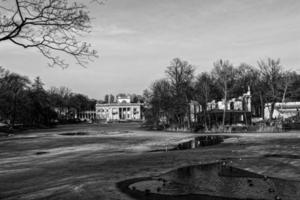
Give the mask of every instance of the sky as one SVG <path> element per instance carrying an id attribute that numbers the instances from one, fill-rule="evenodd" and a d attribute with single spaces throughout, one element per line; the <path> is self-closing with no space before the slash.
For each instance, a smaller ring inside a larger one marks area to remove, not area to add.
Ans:
<path id="1" fill-rule="evenodd" d="M 84 36 L 84 39 L 92 44 L 93 48 L 99 52 L 99 58 L 92 62 L 84 68 L 69 60 L 70 66 L 66 69 L 48 67 L 47 60 L 34 49 L 24 49 L 5 42 L 0 43 L 0 65 L 9 70 L 33 78 L 39 76 L 47 87 L 54 86 L 66 86 L 74 92 L 86 94 L 91 98 L 102 99 L 105 94 L 131 93 L 142 94 L 143 90 L 149 87 L 153 81 L 165 77 L 164 71 L 172 59 L 177 57 L 187 61 L 196 67 L 196 73 L 212 70 L 214 61 L 221 59 L 227 59 L 236 66 L 244 62 L 257 67 L 257 60 L 271 58 L 280 58 L 285 69 L 300 71 L 300 0 L 182 0 L 106 0 L 104 5 L 89 4 L 90 14 L 93 18 L 92 23 L 93 28 L 91 33 Z M 88 1 L 80 0 L 86 4 Z"/>

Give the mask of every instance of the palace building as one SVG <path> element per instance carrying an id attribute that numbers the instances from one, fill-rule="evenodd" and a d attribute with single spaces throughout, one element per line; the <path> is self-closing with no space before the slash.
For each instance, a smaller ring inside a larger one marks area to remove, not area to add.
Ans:
<path id="1" fill-rule="evenodd" d="M 117 96 L 117 101 L 112 103 L 107 103 L 103 104 L 97 103 L 96 106 L 96 118 L 101 120 L 112 121 L 122 121 L 137 120 L 141 120 L 143 119 L 142 110 L 142 103 L 131 103 L 131 99 L 130 96 Z"/>
<path id="2" fill-rule="evenodd" d="M 224 99 L 221 101 L 216 101 L 214 100 L 208 103 L 207 102 L 207 107 L 206 111 L 208 116 L 209 116 L 209 120 L 210 125 L 222 124 L 225 106 L 226 107 L 225 120 L 225 124 L 227 125 L 242 124 L 247 125 L 251 124 L 252 119 L 251 104 L 251 94 L 250 89 L 248 86 L 248 91 L 241 96 L 227 100 L 226 105 Z"/>

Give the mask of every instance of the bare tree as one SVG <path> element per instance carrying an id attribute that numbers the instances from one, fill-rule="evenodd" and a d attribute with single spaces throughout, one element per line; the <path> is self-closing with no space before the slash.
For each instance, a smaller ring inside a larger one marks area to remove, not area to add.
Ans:
<path id="1" fill-rule="evenodd" d="M 286 99 L 286 95 L 288 90 L 288 87 L 295 81 L 297 77 L 297 73 L 294 71 L 290 71 L 288 70 L 282 73 L 284 74 L 282 75 L 283 79 L 283 90 L 282 103 L 284 103 Z"/>
<path id="2" fill-rule="evenodd" d="M 1 88 L 0 92 L 1 94 L 1 98 L 5 99 L 4 109 L 3 108 L 0 107 L 0 110 L 3 110 L 8 109 L 8 117 L 10 120 L 12 126 L 14 127 L 17 116 L 17 111 L 18 111 L 17 107 L 20 105 L 20 101 L 25 90 L 29 88 L 30 81 L 26 76 L 22 76 L 18 74 L 14 73 L 10 73 L 9 71 L 6 71 L 5 74 L 0 82 L 1 84 Z"/>
<path id="3" fill-rule="evenodd" d="M 49 66 L 53 66 L 57 65 L 63 67 L 69 66 L 61 56 L 61 53 L 68 55 L 74 58 L 78 64 L 84 66 L 90 61 L 97 56 L 97 52 L 91 49 L 91 45 L 85 42 L 78 41 L 82 34 L 90 32 L 91 27 L 89 14 L 85 5 L 65 0 L 0 0 L 0 42 L 9 41 L 19 46 L 26 48 L 35 48 L 44 56 L 49 60 Z"/>
<path id="4" fill-rule="evenodd" d="M 224 61 L 222 60 L 220 60 L 214 63 L 214 68 L 212 72 L 213 76 L 219 81 L 219 84 L 222 89 L 224 93 L 224 101 L 223 120 L 222 124 L 223 130 L 225 127 L 225 122 L 227 107 L 227 103 L 229 87 L 234 78 L 234 69 L 232 65 L 228 60 Z"/>
<path id="5" fill-rule="evenodd" d="M 261 76 L 262 74 L 262 80 L 266 85 L 268 90 L 265 95 L 267 99 L 270 103 L 270 119 L 273 119 L 273 114 L 275 106 L 275 102 L 280 101 L 281 96 L 280 93 L 280 89 L 282 85 L 283 76 L 282 67 L 280 64 L 280 59 L 274 60 L 270 58 L 268 58 L 267 62 L 266 62 L 262 60 L 258 62 L 258 67 L 259 65 Z"/>
<path id="6" fill-rule="evenodd" d="M 184 125 L 184 119 L 187 113 L 188 119 L 188 127 L 190 127 L 190 117 L 189 113 L 188 104 L 192 97 L 192 83 L 194 79 L 194 77 L 195 67 L 188 63 L 187 61 L 181 60 L 179 58 L 175 58 L 171 61 L 171 65 L 167 67 L 166 71 L 165 72 L 167 76 L 171 86 L 171 90 L 173 98 L 174 110 L 175 116 L 177 120 L 177 124 L 180 126 Z"/>
<path id="7" fill-rule="evenodd" d="M 172 101 L 171 86 L 168 80 L 166 79 L 162 79 L 154 82 L 151 87 L 152 94 L 151 97 L 151 102 L 152 120 L 158 128 L 161 119 L 163 119 L 162 124 L 165 125 L 169 124 L 170 120 L 172 120 L 173 116 L 172 107 L 170 102 Z"/>
<path id="8" fill-rule="evenodd" d="M 206 130 L 208 130 L 207 121 L 207 104 L 211 96 L 211 91 L 213 83 L 211 76 L 207 73 L 206 72 L 202 72 L 197 78 L 195 86 L 195 95 L 197 100 L 199 101 L 203 108 L 204 118 L 204 125 Z"/>

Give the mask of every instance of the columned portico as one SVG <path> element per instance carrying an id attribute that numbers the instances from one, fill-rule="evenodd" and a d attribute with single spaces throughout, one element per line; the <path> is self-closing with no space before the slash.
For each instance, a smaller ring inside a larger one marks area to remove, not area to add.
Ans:
<path id="1" fill-rule="evenodd" d="M 96 117 L 99 119 L 104 119 L 108 121 L 119 120 L 141 120 L 142 118 L 141 108 L 142 104 L 138 103 L 114 103 L 110 104 L 96 104 Z"/>

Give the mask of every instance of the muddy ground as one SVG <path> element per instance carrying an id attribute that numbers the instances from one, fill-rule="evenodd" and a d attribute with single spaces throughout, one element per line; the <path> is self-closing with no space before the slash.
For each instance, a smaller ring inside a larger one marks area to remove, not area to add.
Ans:
<path id="1" fill-rule="evenodd" d="M 169 151 L 179 143 L 189 140 L 200 134 L 146 131 L 139 128 L 139 124 L 116 124 L 100 125 L 83 124 L 62 126 L 49 130 L 36 130 L 28 131 L 8 137 L 0 137 L 0 199 L 95 199 L 132 199 L 117 189 L 116 183 L 126 179 L 149 176 L 156 176 L 180 167 L 191 165 L 215 162 L 226 159 L 232 166 L 269 176 L 292 180 L 300 181 L 300 132 L 251 134 L 235 134 L 232 138 L 226 139 L 224 143 L 218 145 L 179 151 Z M 159 149 L 164 151 L 152 151 Z"/>

